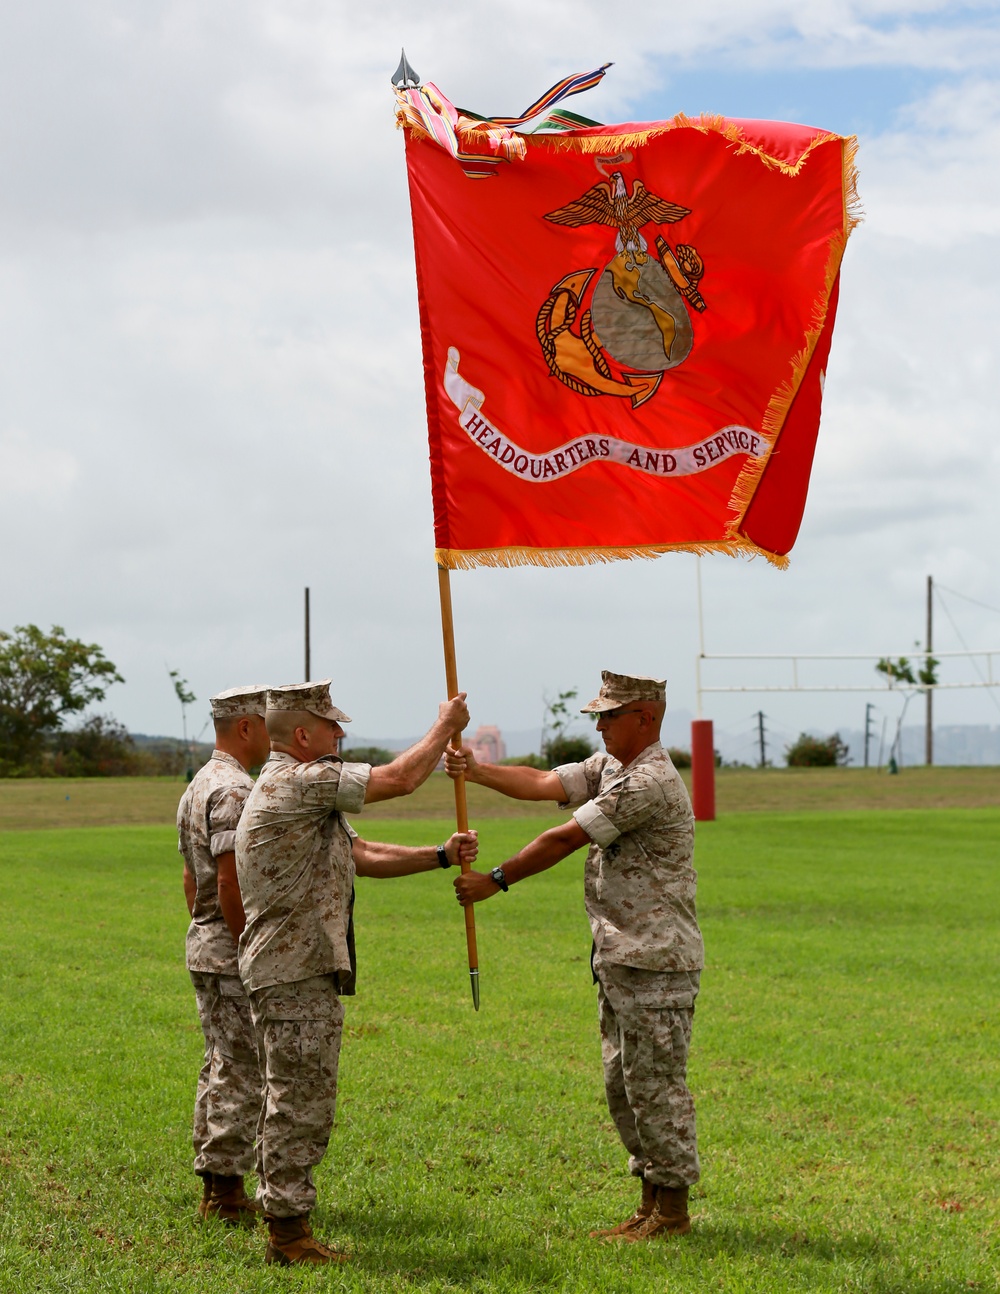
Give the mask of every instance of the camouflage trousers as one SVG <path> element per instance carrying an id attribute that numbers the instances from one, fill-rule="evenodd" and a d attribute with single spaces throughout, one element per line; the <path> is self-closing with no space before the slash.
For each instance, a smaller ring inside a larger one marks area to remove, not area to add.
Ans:
<path id="1" fill-rule="evenodd" d="M 195 1154 L 194 1169 L 198 1174 L 243 1175 L 255 1168 L 254 1146 L 262 1096 L 262 1081 L 249 1001 L 239 977 L 190 971 L 205 1042 L 204 1062 L 198 1077 L 194 1115 L 193 1140 Z"/>
<path id="2" fill-rule="evenodd" d="M 630 1172 L 660 1186 L 679 1187 L 693 1184 L 699 1177 L 694 1103 L 685 1078 L 699 972 L 654 972 L 622 965 L 599 966 L 599 1012 L 606 1093 L 611 1116 L 630 1156 Z"/>
<path id="3" fill-rule="evenodd" d="M 312 1211 L 317 1198 L 311 1169 L 324 1158 L 334 1122 L 338 1066 L 344 1011 L 336 989 L 336 976 L 328 975 L 270 987 L 251 992 L 251 1003 L 264 1077 L 264 1096 L 258 1129 L 261 1164 L 259 1199 L 266 1215 L 291 1218 Z"/>

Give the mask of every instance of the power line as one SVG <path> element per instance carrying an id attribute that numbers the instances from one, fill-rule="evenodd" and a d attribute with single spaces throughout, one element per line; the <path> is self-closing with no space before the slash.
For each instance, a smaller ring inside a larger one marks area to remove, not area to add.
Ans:
<path id="1" fill-rule="evenodd" d="M 934 588 L 938 595 L 938 599 L 957 637 L 966 651 L 970 651 L 949 610 L 946 601 L 941 595 L 942 585 L 938 584 Z M 1000 703 L 997 699 L 974 655 L 969 654 L 974 668 L 982 682 L 987 685 L 988 693 L 995 707 L 1000 713 Z"/>
<path id="2" fill-rule="evenodd" d="M 970 597 L 940 584 L 939 582 L 935 582 L 935 588 L 944 590 L 953 595 L 973 604 L 996 613 L 1000 615 L 1000 609 L 991 605 Z"/>

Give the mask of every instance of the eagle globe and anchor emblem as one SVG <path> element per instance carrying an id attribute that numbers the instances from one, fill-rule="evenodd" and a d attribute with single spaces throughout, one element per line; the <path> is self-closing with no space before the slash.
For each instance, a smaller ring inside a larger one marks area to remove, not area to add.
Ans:
<path id="1" fill-rule="evenodd" d="M 545 220 L 572 228 L 599 223 L 616 229 L 615 254 L 602 271 L 596 268 L 576 270 L 555 284 L 538 312 L 535 330 L 550 373 L 583 397 L 607 395 L 628 398 L 634 409 L 654 395 L 665 373 L 683 363 L 692 350 L 694 339 L 689 306 L 702 313 L 707 307 L 699 288 L 705 265 L 694 247 L 684 244 L 671 245 L 660 231 L 654 237 L 655 255 L 640 230 L 641 226 L 673 224 L 690 214 L 690 209 L 651 193 L 640 179 L 633 179 L 630 194 L 622 170 L 606 171 L 605 166 L 631 163 L 631 153 L 597 159 L 597 167 L 606 176 L 575 200 L 545 215 Z"/>
<path id="2" fill-rule="evenodd" d="M 700 314 L 708 308 L 699 286 L 706 267 L 695 247 L 680 243 L 672 246 L 660 230 L 650 233 L 655 253 L 640 228 L 675 224 L 692 211 L 649 191 L 640 178 L 633 179 L 630 193 L 622 170 L 605 170 L 632 162 L 630 152 L 594 159 L 605 178 L 576 199 L 544 216 L 551 223 L 572 227 L 598 223 L 615 229 L 614 254 L 604 268 L 577 269 L 555 283 L 535 318 L 537 338 L 550 373 L 578 395 L 626 397 L 634 410 L 656 394 L 665 374 L 687 360 L 695 341 L 689 307 Z M 669 449 L 639 444 L 607 434 L 574 436 L 565 443 L 537 452 L 520 445 L 487 417 L 485 392 L 472 385 L 459 371 L 461 354 L 455 345 L 449 346 L 442 384 L 466 435 L 503 470 L 533 484 L 562 479 L 594 462 L 611 462 L 656 477 L 681 477 L 701 473 L 736 455 L 762 460 L 770 446 L 761 432 L 735 422 L 720 428 L 697 443 Z"/>

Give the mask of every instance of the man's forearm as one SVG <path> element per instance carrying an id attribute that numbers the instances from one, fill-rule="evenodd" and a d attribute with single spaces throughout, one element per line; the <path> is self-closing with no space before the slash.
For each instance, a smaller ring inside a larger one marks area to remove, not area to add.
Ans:
<path id="1" fill-rule="evenodd" d="M 238 942 L 247 922 L 238 885 L 220 883 L 218 891 L 219 903 L 225 922 L 233 937 L 234 941 Z"/>
<path id="2" fill-rule="evenodd" d="M 565 798 L 565 791 L 560 780 L 555 772 L 536 769 L 529 766 L 484 764 L 477 761 L 471 771 L 466 774 L 468 780 L 487 787 L 515 799 L 534 801 L 553 800 L 561 803 Z"/>
<path id="3" fill-rule="evenodd" d="M 565 824 L 540 835 L 503 864 L 504 878 L 509 885 L 550 868 L 570 855 L 587 842 L 584 833 L 578 828 L 579 835 L 585 838 L 581 841 L 575 833 L 570 833 Z"/>
<path id="4" fill-rule="evenodd" d="M 365 795 L 365 802 L 369 803 L 410 794 L 424 782 L 435 768 L 453 734 L 446 724 L 439 720 L 422 739 L 387 765 L 378 766 L 372 769 Z"/>
<path id="5" fill-rule="evenodd" d="M 436 846 L 411 847 L 381 842 L 355 841 L 354 849 L 355 869 L 358 875 L 380 878 L 400 877 L 436 869 L 440 865 Z"/>
<path id="6" fill-rule="evenodd" d="M 217 890 L 220 908 L 224 919 L 233 937 L 237 942 L 245 927 L 246 921 L 235 861 L 235 852 L 232 851 L 217 857 Z"/>
<path id="7" fill-rule="evenodd" d="M 193 917 L 193 910 L 197 895 L 197 885 L 196 880 L 185 862 L 183 869 L 183 885 L 185 897 L 189 915 Z"/>
<path id="8" fill-rule="evenodd" d="M 502 865 L 505 882 L 508 886 L 553 866 L 589 842 L 589 838 L 573 818 L 567 823 L 543 833 Z M 500 887 L 492 878 L 492 874 L 469 871 L 454 880 L 457 899 L 464 907 L 498 894 Z"/>

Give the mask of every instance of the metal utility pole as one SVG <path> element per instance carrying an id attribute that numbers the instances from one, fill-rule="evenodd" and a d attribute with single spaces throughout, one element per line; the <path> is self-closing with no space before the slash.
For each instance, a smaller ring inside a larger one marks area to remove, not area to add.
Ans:
<path id="1" fill-rule="evenodd" d="M 309 681 L 311 677 L 311 656 L 310 633 L 310 590 L 307 586 L 304 591 L 304 650 L 305 680 Z"/>
<path id="2" fill-rule="evenodd" d="M 933 688 L 928 684 L 925 694 L 926 698 L 925 761 L 928 766 L 933 765 Z M 927 667 L 929 672 L 932 649 L 933 629 L 933 581 L 932 576 L 928 574 L 927 581 L 926 637 L 926 653 Z"/>
<path id="3" fill-rule="evenodd" d="M 864 744 L 864 767 L 869 768 L 869 754 L 871 735 L 871 716 L 875 706 L 871 703 L 866 703 L 865 731 Z"/>
<path id="4" fill-rule="evenodd" d="M 760 754 L 760 768 L 767 768 L 766 745 L 764 723 L 765 717 L 762 711 L 759 711 L 757 715 L 758 721 L 758 730 Z"/>

